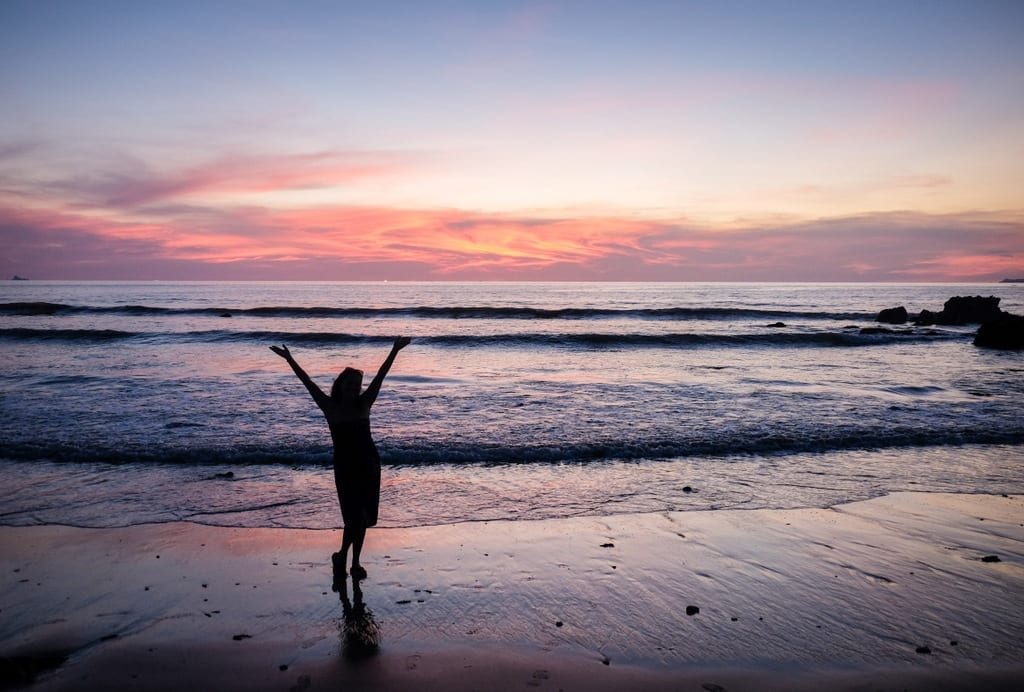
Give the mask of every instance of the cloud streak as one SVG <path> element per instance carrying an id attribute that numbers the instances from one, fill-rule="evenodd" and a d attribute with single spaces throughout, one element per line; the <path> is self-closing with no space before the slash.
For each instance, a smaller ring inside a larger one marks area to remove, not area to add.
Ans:
<path id="1" fill-rule="evenodd" d="M 300 190 L 327 189 L 356 184 L 365 180 L 408 173 L 412 166 L 396 155 L 376 152 L 349 152 L 326 151 L 306 154 L 272 155 L 228 155 L 179 171 L 160 173 L 139 162 L 133 162 L 110 172 L 56 181 L 53 185 L 70 196 L 98 206 L 113 208 L 132 208 L 174 200 L 184 200 L 214 196 L 231 196 L 237 198 L 250 195 Z"/>
<path id="2" fill-rule="evenodd" d="M 611 215 L 537 215 L 491 214 L 455 209 L 402 209 L 362 206 L 331 206 L 285 210 L 242 206 L 230 208 L 169 207 L 162 218 L 132 220 L 78 213 L 0 208 L 3 271 L 41 278 L 115 279 L 362 279 L 543 280 L 988 281 L 1024 274 L 1024 214 L 973 214 L 929 215 L 905 212 L 713 228 L 682 220 L 641 220 Z"/>
<path id="3" fill-rule="evenodd" d="M 814 219 L 765 216 L 718 224 L 663 212 L 657 217 L 597 207 L 507 212 L 391 204 L 343 203 L 346 190 L 375 179 L 412 180 L 421 174 L 422 157 L 406 152 L 326 150 L 299 154 L 222 154 L 176 170 L 158 171 L 132 157 L 110 157 L 92 173 L 51 180 L 26 174 L 34 158 L 47 152 L 46 143 L 21 141 L 0 148 L 0 202 L 0 272 L 40 278 L 353 279 L 401 278 L 422 279 L 737 280 L 987 281 L 1024 274 L 1024 212 L 926 214 L 919 211 L 834 215 Z M 907 174 L 893 176 L 878 188 L 944 190 L 953 182 L 940 174 Z M 836 193 L 820 186 L 790 194 L 818 196 Z M 290 193 L 314 191 L 316 201 L 291 199 Z"/>

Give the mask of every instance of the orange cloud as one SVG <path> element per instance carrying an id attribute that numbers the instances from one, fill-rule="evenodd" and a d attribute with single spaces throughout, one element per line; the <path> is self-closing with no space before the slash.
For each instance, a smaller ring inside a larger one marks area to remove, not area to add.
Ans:
<path id="1" fill-rule="evenodd" d="M 400 209 L 338 206 L 302 209 L 167 207 L 145 219 L 0 207 L 1 272 L 47 278 L 283 278 L 334 279 L 361 278 L 713 280 L 991 280 L 1024 274 L 1024 216 L 886 214 L 721 228 L 701 227 L 679 220 L 641 220 L 612 216 L 526 216 L 490 214 L 454 209 Z"/>

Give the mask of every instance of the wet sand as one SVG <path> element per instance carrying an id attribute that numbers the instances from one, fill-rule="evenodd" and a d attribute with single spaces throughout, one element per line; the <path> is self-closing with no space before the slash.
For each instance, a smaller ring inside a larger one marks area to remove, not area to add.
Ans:
<path id="1" fill-rule="evenodd" d="M 839 690 L 1018 689 L 1024 672 L 1024 497 L 903 493 L 828 509 L 689 512 L 371 530 L 363 559 L 369 574 L 357 595 L 350 579 L 334 581 L 328 556 L 341 540 L 338 531 L 215 528 L 180 522 L 108 530 L 55 527 L 0 528 L 0 681 L 33 689 L 480 690 L 512 689 Z"/>

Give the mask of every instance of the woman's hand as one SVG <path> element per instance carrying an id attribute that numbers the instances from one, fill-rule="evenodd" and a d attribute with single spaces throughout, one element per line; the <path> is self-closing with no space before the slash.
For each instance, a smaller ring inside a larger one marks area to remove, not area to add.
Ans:
<path id="1" fill-rule="evenodd" d="M 277 346 L 270 346 L 269 348 L 275 353 L 285 359 L 291 361 L 291 355 L 289 349 L 283 345 L 279 347 Z"/>
<path id="2" fill-rule="evenodd" d="M 394 343 L 393 348 L 394 351 L 398 351 L 410 344 L 411 338 L 407 336 L 397 337 Z"/>

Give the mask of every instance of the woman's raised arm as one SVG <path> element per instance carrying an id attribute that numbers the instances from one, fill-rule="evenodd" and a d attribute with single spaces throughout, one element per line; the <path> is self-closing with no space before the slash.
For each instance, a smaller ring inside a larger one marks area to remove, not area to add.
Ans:
<path id="1" fill-rule="evenodd" d="M 378 395 L 383 381 L 389 371 L 398 352 L 410 343 L 411 339 L 407 335 L 396 339 L 389 354 L 373 379 L 361 397 L 366 407 L 369 408 L 375 401 Z"/>
<path id="2" fill-rule="evenodd" d="M 298 364 L 292 356 L 287 346 L 269 346 L 272 351 L 286 360 L 300 380 L 305 386 L 316 403 L 322 410 L 329 403 L 329 396 L 325 394 Z"/>

